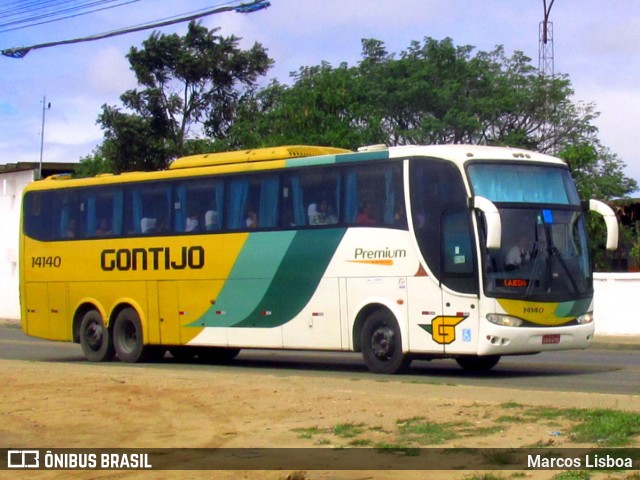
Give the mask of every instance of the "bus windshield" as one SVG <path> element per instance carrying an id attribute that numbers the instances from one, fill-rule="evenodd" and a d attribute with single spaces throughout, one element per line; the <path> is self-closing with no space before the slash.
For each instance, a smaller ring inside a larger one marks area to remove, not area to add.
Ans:
<path id="1" fill-rule="evenodd" d="M 486 197 L 498 207 L 503 227 L 502 231 L 501 248 L 496 250 L 489 249 L 483 257 L 485 286 L 487 296 L 552 301 L 562 301 L 586 297 L 592 294 L 592 285 L 585 222 L 576 190 L 566 169 L 546 166 L 524 167 L 516 165 L 476 164 L 470 166 L 468 170 L 474 194 Z"/>

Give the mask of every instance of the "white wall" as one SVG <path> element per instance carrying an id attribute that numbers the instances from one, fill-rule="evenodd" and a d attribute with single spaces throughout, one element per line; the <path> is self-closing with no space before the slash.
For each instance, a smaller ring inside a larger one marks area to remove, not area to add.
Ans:
<path id="1" fill-rule="evenodd" d="M 0 318 L 9 319 L 20 319 L 19 292 L 18 249 L 18 240 L 21 202 L 22 191 L 26 185 L 34 180 L 34 169 L 25 171 L 9 172 L 0 174 L 0 219 L 2 226 L 0 230 Z"/>
<path id="2" fill-rule="evenodd" d="M 595 273 L 594 278 L 594 287 L 595 291 L 594 304 L 595 330 L 596 334 L 624 335 L 629 334 L 640 335 L 640 273 Z"/>

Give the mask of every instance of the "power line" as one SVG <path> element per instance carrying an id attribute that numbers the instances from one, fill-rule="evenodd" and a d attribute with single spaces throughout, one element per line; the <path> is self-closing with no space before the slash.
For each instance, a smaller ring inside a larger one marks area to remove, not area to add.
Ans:
<path id="1" fill-rule="evenodd" d="M 0 18 L 6 20 L 0 23 L 0 33 L 23 29 L 64 20 L 122 6 L 128 4 L 137 2 L 141 0 L 94 0 L 78 2 L 77 0 L 65 0 L 49 2 L 40 0 L 26 3 L 19 3 L 19 6 L 6 9 L 0 11 Z M 120 2 L 114 5 L 108 5 L 116 2 Z M 56 8 L 60 6 L 65 8 Z"/>
<path id="2" fill-rule="evenodd" d="M 190 21 L 207 16 L 220 13 L 232 11 L 239 13 L 251 13 L 260 10 L 265 9 L 270 6 L 270 2 L 265 0 L 255 0 L 251 2 L 238 5 L 219 7 L 180 17 L 157 22 L 155 23 L 145 24 L 95 35 L 67 40 L 44 43 L 25 47 L 18 47 L 1 50 L 0 54 L 13 58 L 22 58 L 32 50 L 77 43 L 99 40 L 112 37 L 145 30 L 149 29 L 162 27 L 179 23 Z"/>

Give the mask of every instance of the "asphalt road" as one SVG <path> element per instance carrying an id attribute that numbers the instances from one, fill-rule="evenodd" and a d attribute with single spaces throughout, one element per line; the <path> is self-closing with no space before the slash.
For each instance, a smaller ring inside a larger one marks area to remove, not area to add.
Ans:
<path id="1" fill-rule="evenodd" d="M 481 374 L 474 374 L 464 371 L 452 360 L 414 361 L 409 374 L 396 376 L 384 376 L 384 381 L 423 382 L 538 390 L 589 392 L 640 395 L 640 345 L 624 345 L 595 343 L 589 350 L 581 351 L 549 352 L 528 356 L 504 357 L 492 371 Z M 198 363 L 179 363 L 167 355 L 162 363 L 129 366 L 133 368 L 178 369 L 189 371 L 212 368 L 229 370 L 242 369 L 267 372 L 278 375 L 300 375 L 354 378 L 375 375 L 368 372 L 359 354 L 349 353 L 305 352 L 256 350 L 243 350 L 234 361 L 226 365 L 206 365 Z M 78 344 L 54 342 L 27 337 L 16 324 L 0 325 L 0 359 L 48 362 L 87 363 Z"/>

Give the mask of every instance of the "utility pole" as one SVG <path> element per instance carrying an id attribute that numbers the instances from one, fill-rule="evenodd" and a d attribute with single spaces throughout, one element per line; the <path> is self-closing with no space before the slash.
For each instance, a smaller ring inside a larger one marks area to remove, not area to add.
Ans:
<path id="1" fill-rule="evenodd" d="M 44 136 L 45 120 L 46 110 L 51 109 L 51 103 L 46 103 L 46 96 L 43 96 L 42 105 L 42 115 L 41 134 L 40 151 L 39 166 L 38 179 L 42 179 L 43 150 L 44 146 Z"/>
<path id="2" fill-rule="evenodd" d="M 550 0 L 548 7 L 547 4 L 547 0 L 543 0 L 544 14 L 543 20 L 539 25 L 539 71 L 542 76 L 554 77 L 554 57 L 553 34 L 553 23 L 549 21 L 550 12 L 555 0 Z"/>

